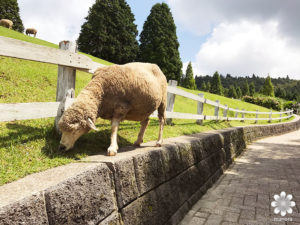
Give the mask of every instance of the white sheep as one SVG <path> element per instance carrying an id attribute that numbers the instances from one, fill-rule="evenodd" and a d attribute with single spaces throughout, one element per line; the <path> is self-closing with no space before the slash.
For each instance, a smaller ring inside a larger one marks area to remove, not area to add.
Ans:
<path id="1" fill-rule="evenodd" d="M 11 20 L 5 19 L 1 19 L 0 22 L 0 26 L 6 27 L 7 28 L 12 29 L 13 25 L 13 22 Z"/>
<path id="2" fill-rule="evenodd" d="M 130 63 L 123 65 L 116 65 L 104 67 L 97 69 L 92 79 L 89 83 L 81 92 L 74 103 L 64 112 L 59 122 L 59 127 L 62 134 L 60 145 L 60 150 L 68 150 L 72 148 L 76 140 L 82 135 L 92 129 L 97 130 L 94 123 L 98 117 L 105 119 L 111 120 L 112 130 L 111 139 L 111 143 L 107 151 L 109 156 L 113 156 L 117 154 L 118 147 L 117 140 L 117 130 L 121 121 L 126 120 L 141 121 L 141 126 L 140 131 L 134 145 L 139 146 L 143 141 L 144 134 L 149 122 L 149 116 L 156 110 L 158 110 L 158 116 L 160 123 L 160 127 L 158 140 L 156 146 L 162 146 L 162 136 L 165 119 L 165 115 L 167 91 L 167 84 L 165 76 L 157 65 L 146 63 Z"/>

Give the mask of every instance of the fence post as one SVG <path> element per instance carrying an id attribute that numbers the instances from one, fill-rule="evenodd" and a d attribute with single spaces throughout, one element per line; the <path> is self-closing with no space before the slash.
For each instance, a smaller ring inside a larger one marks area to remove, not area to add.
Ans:
<path id="1" fill-rule="evenodd" d="M 219 105 L 220 101 L 218 100 L 216 100 L 217 106 L 215 106 L 215 109 L 214 116 L 218 117 L 217 118 L 218 121 L 219 113 Z"/>
<path id="2" fill-rule="evenodd" d="M 238 116 L 238 112 L 235 112 L 235 118 L 239 117 Z M 239 108 L 236 108 L 236 110 L 239 110 Z"/>
<path id="3" fill-rule="evenodd" d="M 255 124 L 259 123 L 258 122 L 258 114 L 259 110 L 256 110 L 256 117 Z"/>
<path id="4" fill-rule="evenodd" d="M 223 110 L 223 117 L 226 118 L 227 121 L 228 108 L 229 108 L 227 104 L 225 104 L 226 109 Z"/>
<path id="5" fill-rule="evenodd" d="M 198 115 L 202 115 L 203 114 L 204 106 L 205 101 L 203 102 L 198 102 L 197 109 L 197 113 Z M 198 120 L 196 122 L 198 125 L 202 125 L 203 124 L 203 120 Z M 204 94 L 203 93 L 199 93 L 198 95 L 199 97 L 204 98 Z"/>
<path id="6" fill-rule="evenodd" d="M 57 133 L 60 134 L 61 134 L 60 129 L 59 131 L 58 124 L 59 120 L 63 114 L 66 109 L 69 108 L 74 101 L 75 99 L 75 90 L 73 89 L 69 89 L 65 97 L 60 103 L 57 111 L 57 115 L 55 119 L 55 128 Z"/>
<path id="7" fill-rule="evenodd" d="M 280 119 L 279 122 L 282 122 L 281 116 L 282 118 L 282 112 L 283 110 L 281 108 L 280 113 L 281 111 L 280 115 Z"/>
<path id="8" fill-rule="evenodd" d="M 176 95 L 168 92 L 167 95 L 167 104 L 166 111 L 173 112 L 175 100 Z M 171 86 L 176 87 L 177 85 L 177 81 L 175 80 L 169 80 L 169 86 Z M 167 118 L 166 121 L 167 124 L 170 125 L 172 124 L 172 118 Z"/>
<path id="9" fill-rule="evenodd" d="M 56 101 L 59 102 L 63 102 L 66 97 L 68 93 L 69 97 L 74 98 L 75 96 L 71 94 L 72 90 L 75 90 L 76 73 L 76 69 L 69 67 L 62 66 L 58 66 L 58 75 L 57 82 Z M 68 41 L 61 41 L 59 44 L 59 48 L 62 50 L 69 51 L 67 52 L 75 53 L 76 51 L 76 44 L 72 42 Z M 58 113 L 58 114 L 55 120 L 56 131 L 59 133 L 59 130 L 57 124 L 62 114 Z"/>
<path id="10" fill-rule="evenodd" d="M 272 110 L 270 110 L 269 119 L 269 121 L 267 122 L 271 123 L 272 121 Z"/>
<path id="11" fill-rule="evenodd" d="M 245 122 L 244 117 L 245 119 L 245 112 L 244 114 L 245 109 L 242 109 L 243 113 L 242 111 L 242 118 L 241 122 Z"/>

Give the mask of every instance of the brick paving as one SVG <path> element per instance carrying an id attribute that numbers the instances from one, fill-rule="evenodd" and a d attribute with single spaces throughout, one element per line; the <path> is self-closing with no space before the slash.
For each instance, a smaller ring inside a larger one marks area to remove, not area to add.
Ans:
<path id="1" fill-rule="evenodd" d="M 231 225 L 240 224 L 247 225 L 282 224 L 293 225 L 300 224 L 300 215 L 299 211 L 300 207 L 300 130 L 286 134 L 263 139 L 255 142 L 248 146 L 241 156 L 239 156 L 233 164 L 207 192 L 191 209 L 180 223 L 180 225 Z M 272 204 L 274 194 L 279 194 L 282 190 L 288 194 L 292 194 L 293 198 L 292 200 L 296 202 L 296 206 L 292 208 L 294 212 L 283 217 L 278 214 L 274 214 Z"/>

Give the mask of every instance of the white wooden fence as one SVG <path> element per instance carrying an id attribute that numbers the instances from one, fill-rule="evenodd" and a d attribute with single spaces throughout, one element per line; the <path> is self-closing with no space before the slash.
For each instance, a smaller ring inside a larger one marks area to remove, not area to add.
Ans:
<path id="1" fill-rule="evenodd" d="M 92 74 L 97 68 L 105 65 L 94 62 L 88 57 L 84 55 L 76 53 L 76 47 L 74 43 L 67 41 L 63 41 L 59 43 L 60 49 L 51 48 L 5 37 L 0 37 L 0 55 L 10 57 L 54 64 L 58 64 L 58 76 L 57 83 L 56 102 L 14 103 L 16 104 L 0 104 L 0 122 L 41 118 L 56 117 L 56 128 L 58 121 L 65 109 L 71 105 L 75 98 L 74 93 L 75 86 L 76 70 L 81 70 Z M 184 91 L 176 87 L 177 81 L 169 81 L 168 91 L 167 112 L 166 114 L 168 123 L 171 123 L 172 118 L 181 119 L 190 119 L 197 120 L 197 124 L 202 124 L 202 120 L 256 120 L 269 120 L 270 123 L 273 120 L 280 120 L 292 117 L 292 110 L 287 110 L 283 112 L 268 112 L 248 111 L 230 108 L 226 105 L 222 105 L 219 101 L 215 102 L 204 98 L 203 94 L 195 95 Z M 182 96 L 194 100 L 198 102 L 197 114 L 173 112 L 176 95 Z M 214 115 L 203 115 L 203 111 L 205 104 L 210 105 L 215 107 Z M 247 118 L 244 114 L 256 114 L 256 118 Z M 258 118 L 258 114 L 267 114 L 270 118 Z M 235 117 L 228 117 L 228 111 L 235 112 Z M 223 115 L 219 116 L 219 109 L 223 109 Z M 274 114 L 280 114 L 280 117 L 272 118 Z M 156 117 L 157 112 L 154 112 L 150 117 Z M 238 114 L 242 114 L 239 119 Z"/>

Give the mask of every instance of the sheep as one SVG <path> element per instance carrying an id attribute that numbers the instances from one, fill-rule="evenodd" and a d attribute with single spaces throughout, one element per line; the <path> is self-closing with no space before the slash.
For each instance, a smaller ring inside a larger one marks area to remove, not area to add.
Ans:
<path id="1" fill-rule="evenodd" d="M 12 29 L 13 25 L 13 22 L 11 20 L 5 19 L 1 19 L 0 22 L 0 26 L 6 27 L 7 28 Z"/>
<path id="2" fill-rule="evenodd" d="M 35 37 L 36 37 L 37 31 L 35 28 L 27 28 L 25 32 L 27 34 L 25 35 L 33 34 L 34 36 Z"/>
<path id="3" fill-rule="evenodd" d="M 97 130 L 94 124 L 98 117 L 105 119 L 111 120 L 111 126 L 112 130 L 111 137 L 111 143 L 107 151 L 107 156 L 115 156 L 118 150 L 117 137 L 117 132 L 120 122 L 124 120 L 140 121 L 141 127 L 137 139 L 133 144 L 138 147 L 143 141 L 144 134 L 149 122 L 149 116 L 156 110 L 158 110 L 158 116 L 160 124 L 158 139 L 155 145 L 158 147 L 162 145 L 162 137 L 165 120 L 165 116 L 167 92 L 167 84 L 166 77 L 157 65 L 146 63 L 129 63 L 124 65 L 115 65 L 98 68 L 95 72 L 91 80 L 88 84 L 80 93 L 74 102 L 63 114 L 59 122 L 59 128 L 62 134 L 59 149 L 66 151 L 72 148 L 76 140 L 82 135 L 88 132 L 90 129 Z"/>

